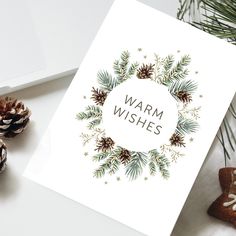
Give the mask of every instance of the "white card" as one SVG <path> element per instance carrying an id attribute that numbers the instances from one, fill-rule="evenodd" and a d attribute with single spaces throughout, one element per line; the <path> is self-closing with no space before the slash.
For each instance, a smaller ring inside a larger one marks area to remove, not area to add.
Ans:
<path id="1" fill-rule="evenodd" d="M 55 115 L 46 133 L 25 172 L 25 176 L 76 201 L 148 235 L 170 235 L 174 225 L 224 116 L 235 91 L 234 68 L 235 47 L 177 20 L 133 0 L 124 1 L 117 0 L 112 7 Z"/>

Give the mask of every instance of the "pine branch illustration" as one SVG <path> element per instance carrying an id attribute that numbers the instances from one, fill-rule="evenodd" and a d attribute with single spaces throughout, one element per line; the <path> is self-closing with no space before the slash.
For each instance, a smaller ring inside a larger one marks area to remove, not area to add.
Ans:
<path id="1" fill-rule="evenodd" d="M 170 166 L 170 162 L 169 161 L 165 156 L 166 155 L 162 155 L 156 150 L 153 150 L 149 151 L 150 158 L 149 167 L 150 173 L 151 175 L 155 175 L 157 172 L 157 168 L 161 174 L 163 178 L 168 178 L 169 176 L 169 172 L 168 167 Z"/>
<path id="2" fill-rule="evenodd" d="M 138 62 L 134 62 L 136 63 L 132 63 L 130 67 L 126 76 L 127 80 L 128 79 L 132 76 L 134 75 L 138 68 L 139 64 Z"/>
<path id="3" fill-rule="evenodd" d="M 147 158 L 148 158 L 146 154 L 139 152 L 132 152 L 132 157 L 130 161 L 127 165 L 126 168 L 126 172 L 125 172 L 127 176 L 130 180 L 134 180 L 138 178 L 142 173 L 143 172 L 143 168 L 147 165 Z"/>
<path id="4" fill-rule="evenodd" d="M 106 159 L 109 155 L 111 153 L 107 152 L 102 152 L 104 153 L 98 153 L 93 156 L 93 161 L 99 162 L 100 161 Z"/>
<path id="5" fill-rule="evenodd" d="M 188 74 L 189 73 L 187 69 L 184 68 L 189 65 L 191 61 L 191 59 L 189 55 L 184 55 L 177 63 L 169 72 L 165 77 L 165 80 L 162 82 L 167 85 L 173 81 L 176 80 L 180 80 L 185 78 Z"/>
<path id="6" fill-rule="evenodd" d="M 117 156 L 112 156 L 110 157 L 110 161 L 111 165 L 110 163 L 109 174 L 111 175 L 115 174 L 119 169 L 119 167 L 121 163 Z"/>
<path id="7" fill-rule="evenodd" d="M 85 112 L 79 112 L 76 116 L 77 119 L 80 120 L 88 120 L 92 118 L 101 118 L 102 116 L 102 111 L 100 107 L 98 106 L 90 105 L 92 106 L 87 106 L 85 110 Z"/>
<path id="8" fill-rule="evenodd" d="M 151 79 L 152 79 L 156 82 L 161 84 L 163 79 L 162 72 L 163 65 L 163 61 L 159 55 L 155 54 L 154 53 L 155 58 L 155 62 L 154 75 Z"/>
<path id="9" fill-rule="evenodd" d="M 162 63 L 163 65 L 163 76 L 162 81 L 164 81 L 168 80 L 168 77 L 171 69 L 174 63 L 174 56 L 172 55 L 168 55 L 168 56 L 164 58 Z"/>
<path id="10" fill-rule="evenodd" d="M 184 136 L 184 135 L 196 132 L 198 130 L 199 126 L 197 122 L 191 119 L 187 119 L 181 116 L 180 116 L 178 120 L 176 131 L 176 133 Z"/>
<path id="11" fill-rule="evenodd" d="M 97 126 L 101 124 L 102 118 L 103 117 L 98 117 L 100 118 L 97 118 L 89 122 L 88 127 L 88 129 L 91 129 L 89 130 L 93 129 Z"/>
<path id="12" fill-rule="evenodd" d="M 105 174 L 107 170 L 108 171 L 110 167 L 110 163 L 108 162 L 104 162 L 106 163 L 101 164 L 99 168 L 94 171 L 94 177 L 98 178 L 102 178 Z"/>
<path id="13" fill-rule="evenodd" d="M 96 155 L 96 160 L 100 159 L 99 160 L 99 161 L 105 159 L 106 159 L 105 161 L 103 164 L 101 164 L 99 168 L 94 171 L 94 177 L 99 178 L 103 177 L 107 171 L 110 175 L 111 175 L 115 174 L 119 169 L 119 167 L 121 163 L 119 159 L 118 158 L 117 153 L 119 152 L 119 148 L 112 151 L 107 153 L 108 154 L 103 153 L 104 155 L 105 156 L 100 155 Z M 107 159 L 105 158 L 109 158 Z"/>
<path id="14" fill-rule="evenodd" d="M 123 51 L 125 52 L 122 52 L 120 60 L 116 60 L 113 64 L 114 73 L 116 74 L 117 78 L 120 82 L 128 79 L 133 75 L 134 75 L 137 69 L 139 64 L 136 62 L 131 64 L 129 68 L 128 69 L 129 63 L 130 55 L 128 51 Z"/>
<path id="15" fill-rule="evenodd" d="M 105 92 L 109 92 L 113 90 L 113 88 L 115 88 L 118 84 L 119 86 L 119 81 L 115 78 L 113 78 L 111 74 L 110 74 L 106 71 L 99 71 L 97 75 L 97 79 L 101 89 L 105 91 Z"/>
<path id="16" fill-rule="evenodd" d="M 189 102 L 192 100 L 192 96 L 191 96 L 197 89 L 197 83 L 191 80 L 186 80 L 187 79 L 183 80 L 179 80 L 175 81 L 169 85 L 169 90 L 172 95 L 176 100 L 184 102 Z"/>

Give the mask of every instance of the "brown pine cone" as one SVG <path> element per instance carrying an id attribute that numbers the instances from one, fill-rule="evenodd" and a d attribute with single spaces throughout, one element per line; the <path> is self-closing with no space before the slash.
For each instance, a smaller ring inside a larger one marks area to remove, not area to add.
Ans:
<path id="1" fill-rule="evenodd" d="M 3 172 L 6 166 L 7 156 L 7 148 L 3 141 L 1 139 L 0 141 L 0 173 Z"/>
<path id="2" fill-rule="evenodd" d="M 10 138 L 14 137 L 23 131 L 26 127 L 29 121 L 29 118 L 31 114 L 30 110 L 20 101 L 16 99 L 9 97 L 1 97 L 0 100 L 0 137 Z"/>

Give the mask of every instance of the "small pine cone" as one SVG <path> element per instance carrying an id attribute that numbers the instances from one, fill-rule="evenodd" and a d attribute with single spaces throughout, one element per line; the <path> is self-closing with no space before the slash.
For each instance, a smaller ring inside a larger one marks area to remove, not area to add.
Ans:
<path id="1" fill-rule="evenodd" d="M 107 97 L 107 93 L 101 90 L 97 89 L 96 90 L 93 86 L 92 91 L 92 95 L 91 99 L 93 99 L 94 100 L 96 105 L 101 105 L 102 107 Z"/>
<path id="2" fill-rule="evenodd" d="M 191 93 L 190 95 L 188 92 L 184 91 L 180 91 L 176 93 L 176 95 L 179 99 L 181 101 L 184 103 L 188 103 L 192 101 Z"/>
<path id="3" fill-rule="evenodd" d="M 172 146 L 174 146 L 183 147 L 181 146 L 185 147 L 184 139 L 185 138 L 180 135 L 175 133 L 174 133 L 170 139 L 170 142 Z"/>
<path id="4" fill-rule="evenodd" d="M 113 149 L 115 142 L 109 137 L 102 137 L 101 139 L 97 141 L 97 148 L 94 150 L 99 151 L 105 152 L 110 151 Z"/>
<path id="5" fill-rule="evenodd" d="M 149 79 L 152 77 L 154 70 L 154 66 L 156 65 L 152 64 L 147 65 L 143 64 L 137 71 L 137 77 L 140 79 Z"/>
<path id="6" fill-rule="evenodd" d="M 3 141 L 1 139 L 0 141 L 0 173 L 3 172 L 6 167 L 7 155 L 7 148 Z"/>
<path id="7" fill-rule="evenodd" d="M 14 137 L 23 131 L 26 127 L 29 121 L 29 118 L 31 114 L 30 110 L 20 101 L 17 101 L 19 100 L 8 97 L 1 97 L 0 100 L 0 137 L 10 138 Z"/>
<path id="8" fill-rule="evenodd" d="M 130 160 L 131 159 L 131 155 L 129 151 L 125 149 L 122 149 L 119 155 L 119 158 L 122 164 L 126 165 Z"/>

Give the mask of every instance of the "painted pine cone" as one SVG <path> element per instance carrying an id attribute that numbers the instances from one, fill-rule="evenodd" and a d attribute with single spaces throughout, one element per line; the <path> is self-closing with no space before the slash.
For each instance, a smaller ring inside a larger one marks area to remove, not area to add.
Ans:
<path id="1" fill-rule="evenodd" d="M 6 146 L 2 140 L 0 140 L 0 173 L 3 172 L 6 166 L 7 156 L 7 150 Z"/>
<path id="2" fill-rule="evenodd" d="M 16 99 L 9 97 L 4 97 L 0 98 L 0 137 L 10 138 L 14 137 L 22 132 L 26 127 L 29 121 L 29 118 L 31 114 L 30 110 L 20 101 Z"/>

